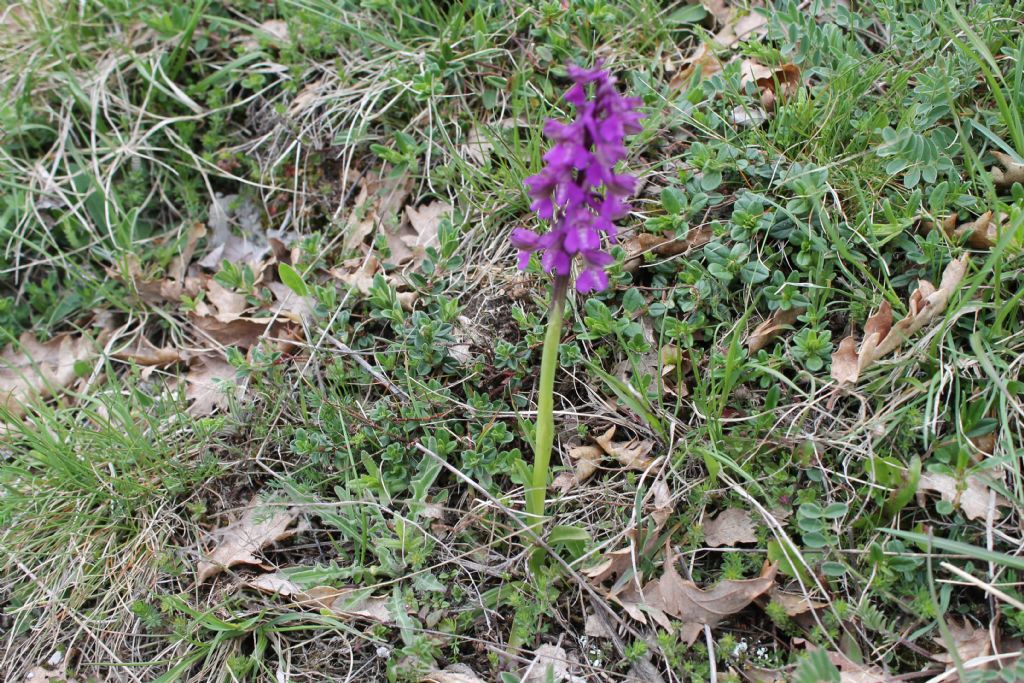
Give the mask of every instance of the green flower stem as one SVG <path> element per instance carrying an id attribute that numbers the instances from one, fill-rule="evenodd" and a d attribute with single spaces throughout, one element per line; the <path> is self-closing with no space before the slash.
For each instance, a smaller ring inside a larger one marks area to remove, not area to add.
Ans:
<path id="1" fill-rule="evenodd" d="M 531 488 L 527 491 L 526 506 L 532 528 L 539 534 L 544 518 L 545 498 L 550 460 L 554 436 L 553 403 L 554 379 L 558 361 L 559 349 L 568 282 L 568 276 L 555 277 L 552 293 L 551 308 L 542 353 L 536 429 L 535 434 L 535 454 Z"/>

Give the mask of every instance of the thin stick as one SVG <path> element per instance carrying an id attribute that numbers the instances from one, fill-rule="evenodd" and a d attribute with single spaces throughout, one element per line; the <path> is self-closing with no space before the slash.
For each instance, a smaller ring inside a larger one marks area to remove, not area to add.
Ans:
<path id="1" fill-rule="evenodd" d="M 409 395 L 396 385 L 390 380 L 378 369 L 372 366 L 358 353 L 339 340 L 332 336 L 326 334 L 326 338 L 342 352 L 350 356 L 360 365 L 391 392 L 401 398 L 408 400 Z"/>
<path id="2" fill-rule="evenodd" d="M 1018 609 L 1024 611 L 1024 603 L 990 584 L 947 562 L 941 562 L 940 566 L 954 574 L 958 575 L 966 581 L 982 589 L 992 596 L 997 597 L 1012 605 Z"/>

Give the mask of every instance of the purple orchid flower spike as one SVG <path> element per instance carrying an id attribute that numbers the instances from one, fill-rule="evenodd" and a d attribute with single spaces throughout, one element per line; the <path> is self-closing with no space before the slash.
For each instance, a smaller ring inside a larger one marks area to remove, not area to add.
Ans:
<path id="1" fill-rule="evenodd" d="M 576 109 L 576 120 L 567 124 L 552 120 L 545 122 L 544 133 L 555 144 L 543 157 L 546 165 L 539 173 L 524 180 L 532 201 L 531 207 L 541 218 L 552 221 L 552 229 L 543 235 L 521 227 L 513 231 L 510 242 L 519 250 L 519 268 L 525 270 L 532 252 L 541 252 L 542 269 L 558 278 L 568 278 L 573 260 L 579 255 L 584 266 L 576 281 L 576 289 L 581 293 L 604 290 L 609 285 L 605 269 L 614 259 L 602 249 L 602 235 L 614 243 L 616 236 L 615 221 L 628 214 L 630 207 L 626 199 L 635 192 L 636 180 L 632 175 L 615 173 L 614 167 L 626 156 L 625 136 L 641 132 L 640 98 L 622 97 L 615 88 L 616 78 L 599 64 L 590 70 L 570 65 L 567 72 L 575 83 L 564 96 Z"/>

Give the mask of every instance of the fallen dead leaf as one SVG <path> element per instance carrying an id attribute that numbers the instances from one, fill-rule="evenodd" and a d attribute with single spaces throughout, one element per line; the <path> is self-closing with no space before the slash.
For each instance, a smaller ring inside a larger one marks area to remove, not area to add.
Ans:
<path id="1" fill-rule="evenodd" d="M 796 617 L 813 610 L 822 609 L 828 606 L 828 603 L 812 599 L 804 595 L 789 593 L 781 591 L 774 587 L 766 595 L 770 601 L 781 605 L 789 617 Z"/>
<path id="2" fill-rule="evenodd" d="M 566 492 L 575 486 L 588 480 L 599 468 L 601 459 L 605 456 L 614 457 L 624 468 L 640 471 L 646 470 L 656 461 L 648 456 L 654 445 L 653 441 L 636 439 L 626 442 L 614 442 L 613 439 L 616 429 L 614 425 L 603 435 L 594 439 L 598 447 L 588 445 L 571 448 L 568 454 L 575 464 L 573 471 L 559 474 L 551 484 L 554 489 Z"/>
<path id="3" fill-rule="evenodd" d="M 569 486 L 582 483 L 591 477 L 598 470 L 600 461 L 604 455 L 604 451 L 597 447 L 593 446 L 582 446 L 569 449 L 569 457 L 574 460 L 575 464 L 573 473 L 569 473 L 570 477 L 568 482 Z M 560 487 L 564 491 L 569 489 L 564 486 Z"/>
<path id="4" fill-rule="evenodd" d="M 261 22 L 257 28 L 258 30 L 274 39 L 286 43 L 289 39 L 289 30 L 287 24 L 284 20 L 276 19 Z"/>
<path id="5" fill-rule="evenodd" d="M 199 240 L 207 235 L 207 231 L 206 226 L 201 223 L 193 223 L 190 228 L 186 238 L 186 243 L 181 253 L 173 258 L 168 268 L 167 272 L 169 279 L 179 283 L 183 283 L 185 278 L 188 267 L 191 263 Z"/>
<path id="6" fill-rule="evenodd" d="M 26 672 L 23 681 L 26 683 L 76 683 L 76 679 L 70 678 L 64 673 L 59 671 L 46 668 L 42 666 L 37 666 Z"/>
<path id="7" fill-rule="evenodd" d="M 680 65 L 679 69 L 670 80 L 669 87 L 674 90 L 683 90 L 688 88 L 694 76 L 699 72 L 702 78 L 707 78 L 723 70 L 723 64 L 714 53 L 707 43 L 700 43 Z"/>
<path id="8" fill-rule="evenodd" d="M 760 100 L 761 104 L 767 112 L 773 112 L 777 99 L 791 97 L 799 88 L 801 84 L 800 68 L 791 63 L 776 67 L 768 67 L 748 58 L 741 63 L 741 86 L 751 83 L 755 84 L 760 94 Z"/>
<path id="9" fill-rule="evenodd" d="M 788 683 L 791 676 L 791 671 L 782 671 L 754 666 L 748 664 L 742 668 L 742 678 L 736 669 L 729 669 L 741 680 L 748 681 L 752 683 Z"/>
<path id="10" fill-rule="evenodd" d="M 582 573 L 595 583 L 599 584 L 622 575 L 633 569 L 636 564 L 631 547 L 607 553 L 604 560 L 595 566 L 585 569 Z"/>
<path id="11" fill-rule="evenodd" d="M 247 582 L 246 585 L 263 592 L 293 599 L 295 603 L 307 609 L 326 610 L 340 616 L 361 618 L 382 623 L 390 623 L 394 620 L 387 607 L 388 598 L 365 595 L 365 590 L 360 589 L 320 586 L 304 589 L 292 580 L 286 573 L 276 572 L 269 574 L 262 574 Z"/>
<path id="12" fill-rule="evenodd" d="M 186 276 L 180 281 L 172 278 L 149 278 L 143 273 L 137 257 L 133 254 L 127 257 L 129 281 L 140 299 L 144 302 L 153 305 L 162 305 L 166 303 L 179 303 L 183 296 L 196 297 L 202 290 L 205 284 L 205 278 Z M 124 280 L 121 273 L 113 269 L 108 269 L 108 273 L 113 279 Z"/>
<path id="13" fill-rule="evenodd" d="M 584 631 L 587 636 L 593 638 L 610 638 L 612 634 L 605 619 L 597 614 L 593 613 L 586 616 Z"/>
<path id="14" fill-rule="evenodd" d="M 288 111 L 288 115 L 293 118 L 297 118 L 309 107 L 319 101 L 322 93 L 326 87 L 326 79 L 322 78 L 307 84 L 302 88 L 289 105 Z"/>
<path id="15" fill-rule="evenodd" d="M 219 530 L 213 534 L 217 538 L 213 551 L 197 565 L 197 582 L 201 583 L 224 570 L 240 564 L 256 565 L 268 569 L 272 568 L 256 557 L 256 553 L 271 544 L 289 537 L 296 532 L 289 529 L 300 513 L 300 507 L 276 504 L 271 498 L 261 499 L 255 495 L 242 513 L 238 521 Z"/>
<path id="16" fill-rule="evenodd" d="M 84 335 L 76 336 L 61 334 L 46 342 L 39 342 L 31 332 L 25 332 L 20 336 L 18 344 L 9 346 L 0 355 L 0 404 L 15 416 L 24 415 L 24 403 L 36 397 L 45 398 L 54 395 L 61 390 L 68 387 L 76 380 L 75 365 L 80 362 L 86 362 L 98 356 L 94 346 L 103 342 L 108 334 L 102 333 L 96 342 Z"/>
<path id="17" fill-rule="evenodd" d="M 187 359 L 187 353 L 168 347 L 157 347 L 144 338 L 140 338 L 130 349 L 120 351 L 111 355 L 118 360 L 131 361 L 143 366 L 163 366 L 170 365 Z"/>
<path id="18" fill-rule="evenodd" d="M 380 263 L 375 256 L 371 255 L 362 258 L 349 259 L 343 262 L 340 267 L 331 269 L 328 273 L 364 296 L 369 296 L 375 277 L 378 273 L 387 277 L 380 268 Z M 416 292 L 406 292 L 398 291 L 397 296 L 400 304 L 404 310 L 411 311 L 418 297 Z"/>
<path id="19" fill-rule="evenodd" d="M 965 275 L 968 261 L 966 256 L 950 262 L 945 269 L 938 289 L 928 281 L 920 279 L 918 287 L 909 298 L 907 316 L 892 325 L 892 313 L 887 302 L 883 302 L 878 312 L 865 323 L 865 338 L 860 347 L 859 351 L 855 351 L 855 342 L 852 334 L 843 339 L 832 357 L 832 377 L 838 384 L 852 384 L 857 381 L 861 373 L 876 361 L 895 350 L 914 333 L 936 318 L 944 311 L 950 297 Z"/>
<path id="20" fill-rule="evenodd" d="M 229 290 L 212 278 L 207 282 L 206 291 L 206 298 L 216 309 L 213 315 L 219 322 L 226 323 L 244 317 L 245 311 L 250 307 L 245 295 Z"/>
<path id="21" fill-rule="evenodd" d="M 764 15 L 756 12 L 751 12 L 738 18 L 734 9 L 732 16 L 713 38 L 714 43 L 724 48 L 734 48 L 742 42 L 764 35 L 767 31 L 768 18 Z"/>
<path id="22" fill-rule="evenodd" d="M 245 349 L 255 346 L 261 338 L 279 336 L 284 325 L 283 321 L 270 319 L 262 320 L 242 318 L 226 322 L 219 320 L 214 316 L 190 314 L 189 318 L 193 329 L 197 333 L 201 340 L 213 341 L 223 347 L 237 347 Z"/>
<path id="23" fill-rule="evenodd" d="M 966 618 L 961 625 L 954 617 L 948 624 L 960 661 L 964 662 L 991 654 L 991 641 L 988 628 L 975 628 Z M 934 655 L 934 660 L 953 666 L 954 660 L 952 655 L 947 649 L 945 653 Z M 948 648 L 944 638 L 935 636 L 934 642 L 944 648 Z"/>
<path id="24" fill-rule="evenodd" d="M 683 372 L 690 370 L 690 358 L 688 354 L 684 355 L 677 346 L 670 344 L 664 345 L 659 350 L 657 337 L 652 320 L 649 316 L 641 316 L 639 320 L 644 340 L 649 344 L 649 351 L 622 360 L 613 367 L 611 374 L 621 380 L 624 384 L 629 385 L 637 377 L 644 378 L 641 383 L 653 380 L 661 392 L 674 396 L 687 396 L 689 392 L 681 373 L 675 372 L 680 365 Z"/>
<path id="25" fill-rule="evenodd" d="M 210 270 L 218 270 L 223 260 L 240 265 L 250 265 L 258 279 L 266 265 L 263 259 L 271 250 L 262 222 L 263 209 L 250 197 L 234 194 L 224 196 L 216 195 L 210 205 L 207 226 L 210 231 L 208 242 L 209 251 L 204 258 L 199 261 L 199 265 Z"/>
<path id="26" fill-rule="evenodd" d="M 232 392 L 238 397 L 241 389 L 233 387 L 238 370 L 219 355 L 207 355 L 195 359 L 186 377 L 186 398 L 189 402 L 188 413 L 194 417 L 201 417 L 209 415 L 219 409 L 225 409 L 229 407 Z"/>
<path id="27" fill-rule="evenodd" d="M 671 493 L 664 479 L 660 479 L 652 486 L 653 498 L 653 508 L 650 515 L 655 522 L 657 528 L 662 528 L 667 522 L 674 510 L 674 504 Z"/>
<path id="28" fill-rule="evenodd" d="M 918 486 L 918 501 L 920 505 L 924 505 L 923 491 L 932 491 L 938 493 L 942 499 L 962 510 L 968 519 L 983 519 L 987 518 L 990 503 L 990 494 L 991 490 L 981 475 L 970 475 L 966 477 L 963 490 L 960 490 L 960 482 L 954 477 L 939 473 L 925 472 L 920 475 Z M 997 508 L 1010 505 L 1009 501 L 997 493 L 994 500 Z M 997 510 L 996 517 L 1001 516 Z"/>
<path id="29" fill-rule="evenodd" d="M 574 463 L 572 471 L 559 474 L 551 484 L 554 489 L 565 493 L 574 486 L 582 483 L 591 477 L 599 469 L 603 456 L 610 456 L 625 468 L 642 472 L 653 464 L 654 460 L 647 457 L 654 446 L 654 442 L 647 439 L 633 439 L 629 441 L 613 441 L 616 427 L 612 426 L 602 435 L 595 438 L 598 446 L 588 445 L 576 446 L 569 450 L 569 457 Z"/>
<path id="30" fill-rule="evenodd" d="M 705 535 L 705 544 L 710 547 L 734 546 L 738 543 L 757 543 L 756 529 L 748 511 L 737 508 L 729 508 L 712 519 L 706 520 L 703 524 Z"/>
<path id="31" fill-rule="evenodd" d="M 665 628 L 671 630 L 672 624 L 669 617 L 679 620 L 682 624 L 680 638 L 688 644 L 693 644 L 704 625 L 713 627 L 723 620 L 747 607 L 750 603 L 773 587 L 776 570 L 775 565 L 768 565 L 757 579 L 723 581 L 708 590 L 701 589 L 693 582 L 682 578 L 675 568 L 674 558 L 665 562 L 662 576 L 645 585 L 641 594 L 632 583 L 624 591 L 610 597 L 626 608 L 628 604 L 635 609 L 626 609 L 629 614 L 645 624 L 644 612 Z"/>
<path id="32" fill-rule="evenodd" d="M 191 353 L 168 347 L 157 347 L 144 337 L 140 336 L 135 343 L 126 348 L 111 354 L 114 359 L 129 362 L 133 362 L 143 367 L 142 377 L 146 378 L 157 368 L 173 365 L 179 362 L 186 361 L 191 357 Z"/>
<path id="33" fill-rule="evenodd" d="M 852 335 L 841 341 L 836 351 L 832 355 L 831 377 L 840 384 L 852 384 L 856 382 L 859 376 L 858 364 L 859 365 L 856 341 Z"/>
<path id="34" fill-rule="evenodd" d="M 757 106 L 737 105 L 730 114 L 730 122 L 739 127 L 754 127 L 760 125 L 769 119 L 769 114 L 764 108 Z"/>
<path id="35" fill-rule="evenodd" d="M 839 669 L 840 675 L 839 679 L 840 683 L 891 683 L 897 680 L 886 675 L 884 671 L 878 667 L 859 664 L 855 662 L 842 652 L 829 650 L 825 652 L 828 659 L 833 665 Z M 804 646 L 809 653 L 821 649 L 802 638 L 795 638 L 790 642 L 796 646 Z"/>
<path id="36" fill-rule="evenodd" d="M 603 435 L 594 439 L 607 455 L 614 457 L 622 466 L 628 469 L 640 471 L 645 471 L 654 463 L 654 459 L 647 457 L 654 445 L 654 441 L 634 439 L 626 442 L 614 442 L 613 438 L 617 428 L 613 426 Z"/>
<path id="37" fill-rule="evenodd" d="M 721 26 L 724 25 L 732 19 L 735 10 L 724 0 L 701 0 L 702 5 L 715 20 L 717 25 Z"/>
<path id="38" fill-rule="evenodd" d="M 379 267 L 379 263 L 375 257 L 371 255 L 364 258 L 355 258 L 344 261 L 340 267 L 331 269 L 329 274 L 344 283 L 364 296 L 369 296 L 375 276 Z"/>
<path id="39" fill-rule="evenodd" d="M 691 368 L 690 358 L 684 354 L 680 348 L 672 344 L 667 344 L 661 348 L 660 353 L 661 370 L 660 377 L 661 387 L 665 393 L 674 396 L 685 397 L 689 395 L 688 387 L 682 377 L 681 373 L 689 372 Z"/>
<path id="40" fill-rule="evenodd" d="M 648 233 L 638 233 L 624 242 L 623 246 L 627 254 L 624 270 L 631 272 L 635 271 L 641 264 L 641 256 L 645 253 L 652 252 L 660 256 L 673 256 L 685 253 L 710 242 L 714 232 L 709 226 L 690 230 L 685 239 L 677 239 L 673 236 L 665 236 Z"/>
<path id="41" fill-rule="evenodd" d="M 785 330 L 792 326 L 805 309 L 793 307 L 787 310 L 776 309 L 771 316 L 758 325 L 748 337 L 746 342 L 748 353 L 752 355 L 769 344 Z"/>
<path id="42" fill-rule="evenodd" d="M 366 173 L 347 224 L 344 245 L 346 251 L 354 250 L 364 242 L 365 238 L 371 234 L 379 227 L 397 233 L 401 227 L 402 217 L 401 210 L 413 186 L 413 179 L 406 173 L 388 173 L 383 170 L 379 172 L 370 171 Z"/>
<path id="43" fill-rule="evenodd" d="M 921 227 L 924 231 L 941 230 L 950 240 L 963 241 L 972 249 L 985 250 L 993 248 L 998 242 L 1000 235 L 1001 228 L 1007 217 L 1001 212 L 997 214 L 992 211 L 987 211 L 973 221 L 957 226 L 958 213 L 953 212 L 937 223 L 929 221 L 922 221 Z"/>
<path id="44" fill-rule="evenodd" d="M 410 205 L 405 207 L 405 212 L 408 222 L 404 224 L 395 232 L 385 231 L 386 236 L 391 255 L 388 261 L 396 265 L 417 267 L 426 256 L 425 248 L 438 245 L 438 232 L 441 221 L 452 212 L 452 205 L 442 201 L 435 201 L 416 208 Z"/>
<path id="45" fill-rule="evenodd" d="M 559 683 L 573 679 L 569 673 L 570 661 L 569 657 L 564 649 L 556 645 L 544 644 L 537 648 L 534 654 L 534 660 L 521 671 L 520 678 L 521 683 Z"/>
<path id="46" fill-rule="evenodd" d="M 981 215 L 974 221 L 959 226 L 953 235 L 958 238 L 966 238 L 966 243 L 972 248 L 982 250 L 991 249 L 998 243 L 1003 214 L 995 215 L 991 210 Z"/>
<path id="47" fill-rule="evenodd" d="M 468 666 L 460 664 L 451 664 L 443 670 L 436 670 L 428 673 L 421 679 L 420 683 L 484 683 Z"/>
<path id="48" fill-rule="evenodd" d="M 301 324 L 304 319 L 308 319 L 313 314 L 315 307 L 315 302 L 312 297 L 298 295 L 287 286 L 280 282 L 270 282 L 265 285 L 274 294 L 275 302 L 271 308 L 269 313 L 282 316 L 294 322 Z"/>
<path id="49" fill-rule="evenodd" d="M 1003 167 L 1002 169 L 994 165 L 990 170 L 994 184 L 1002 188 L 1008 188 L 1015 183 L 1019 183 L 1024 184 L 1024 164 L 1016 162 L 1013 158 L 1008 155 L 998 151 L 993 151 L 992 153 Z"/>
<path id="50" fill-rule="evenodd" d="M 893 680 L 885 674 L 883 670 L 875 666 L 867 666 L 854 662 L 846 655 L 841 652 L 827 651 L 828 659 L 840 670 L 840 683 L 888 683 Z"/>

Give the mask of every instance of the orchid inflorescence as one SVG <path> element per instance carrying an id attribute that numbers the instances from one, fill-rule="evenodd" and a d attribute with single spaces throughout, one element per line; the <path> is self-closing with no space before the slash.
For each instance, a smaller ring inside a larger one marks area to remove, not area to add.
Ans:
<path id="1" fill-rule="evenodd" d="M 576 289 L 582 293 L 605 290 L 609 282 L 604 268 L 613 261 L 612 256 L 602 249 L 602 233 L 614 242 L 616 237 L 615 221 L 625 216 L 631 208 L 625 200 L 635 191 L 636 177 L 615 172 L 615 165 L 626 156 L 624 136 L 640 132 L 640 98 L 622 97 L 615 88 L 616 78 L 598 64 L 589 69 L 569 65 L 568 74 L 575 83 L 566 93 L 565 100 L 576 107 L 576 120 L 568 124 L 549 119 L 544 126 L 545 136 L 556 143 L 543 157 L 546 165 L 539 173 L 524 180 L 533 203 L 531 207 L 542 219 L 551 220 L 552 229 L 542 235 L 522 227 L 513 231 L 510 242 L 519 249 L 519 267 L 525 271 L 532 253 L 539 250 L 543 269 L 557 277 L 568 278 L 573 260 L 579 254 L 584 266 L 576 281 Z M 592 97 L 587 97 L 592 85 Z"/>
<path id="2" fill-rule="evenodd" d="M 543 132 L 555 144 L 544 156 L 545 166 L 539 173 L 524 180 L 533 201 L 530 207 L 551 224 L 551 229 L 543 234 L 519 227 L 511 235 L 511 243 L 519 249 L 519 269 L 526 269 L 534 252 L 540 252 L 543 270 L 554 276 L 548 322 L 544 340 L 538 387 L 533 470 L 526 493 L 526 510 L 531 534 L 538 535 L 544 523 L 545 496 L 554 437 L 553 396 L 566 294 L 575 257 L 580 256 L 583 265 L 574 285 L 581 294 L 607 289 L 608 279 L 605 269 L 614 259 L 603 247 L 603 236 L 614 242 L 616 235 L 615 222 L 631 210 L 626 200 L 636 190 L 636 180 L 632 175 L 616 173 L 615 166 L 626 157 L 625 136 L 641 132 L 640 98 L 622 97 L 615 88 L 616 79 L 598 63 L 592 70 L 569 65 L 568 74 L 574 83 L 564 97 L 576 109 L 576 120 L 567 124 L 548 119 Z M 529 564 L 536 571 L 544 556 L 537 545 Z"/>

